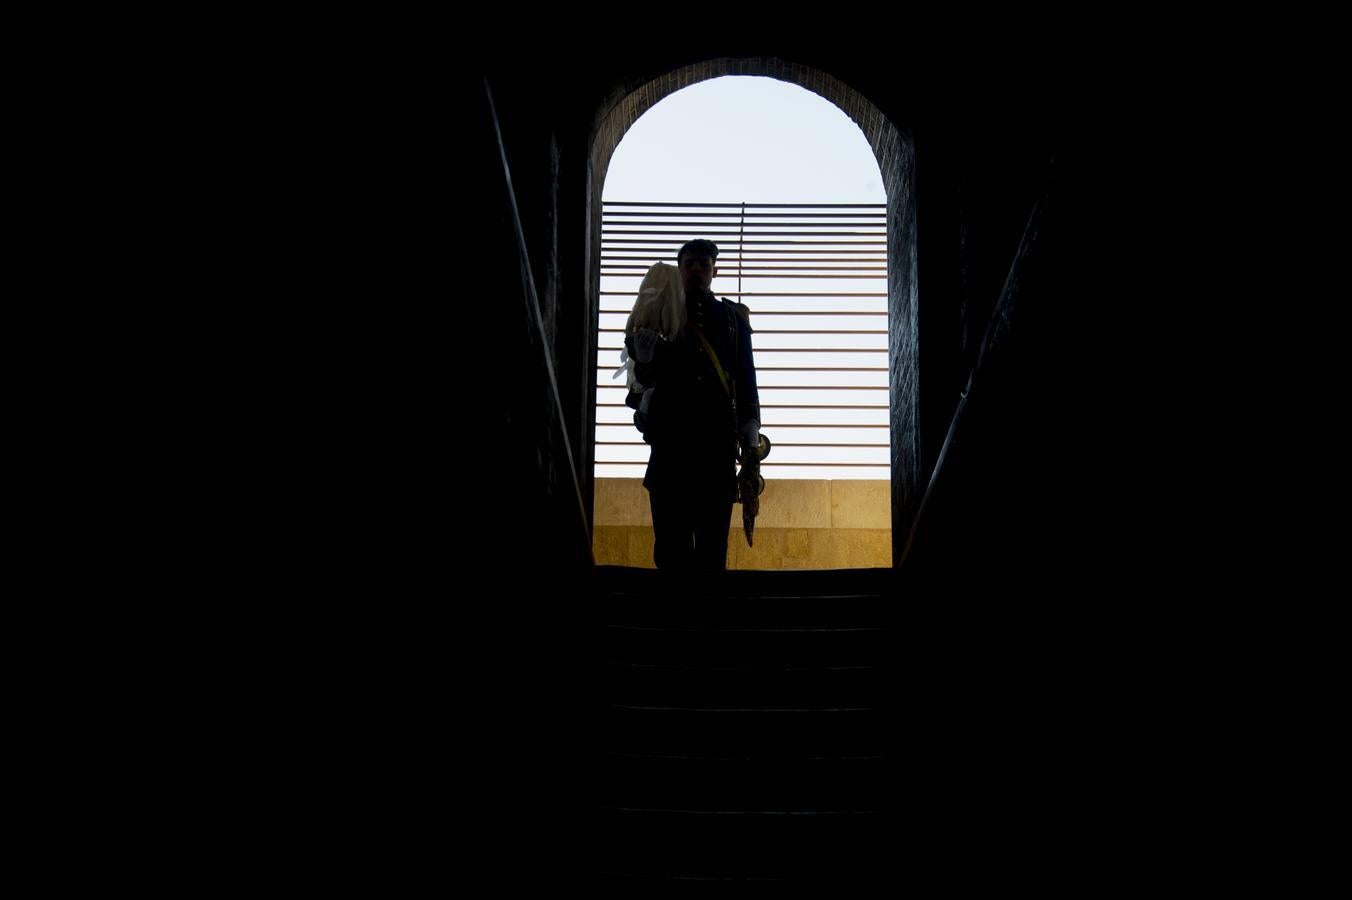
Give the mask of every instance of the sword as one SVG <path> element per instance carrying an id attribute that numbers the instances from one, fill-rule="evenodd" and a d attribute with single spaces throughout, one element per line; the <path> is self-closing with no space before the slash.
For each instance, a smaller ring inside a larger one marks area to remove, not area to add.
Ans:
<path id="1" fill-rule="evenodd" d="M 753 545 L 755 521 L 759 511 L 759 495 L 764 491 L 765 481 L 760 472 L 760 462 L 770 453 L 771 441 L 762 433 L 756 448 L 751 448 L 743 442 L 739 444 L 739 461 L 741 465 L 737 480 L 738 494 L 737 501 L 743 505 L 742 517 L 745 535 L 749 547 Z"/>

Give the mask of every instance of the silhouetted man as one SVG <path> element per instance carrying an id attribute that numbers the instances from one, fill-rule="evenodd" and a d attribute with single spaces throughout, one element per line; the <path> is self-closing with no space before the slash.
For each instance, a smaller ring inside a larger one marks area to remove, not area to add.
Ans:
<path id="1" fill-rule="evenodd" d="M 714 297 L 710 289 L 716 270 L 717 246 L 709 240 L 693 240 L 681 247 L 676 261 L 684 288 L 685 324 L 670 341 L 651 329 L 640 329 L 626 339 L 627 354 L 635 360 L 635 379 L 653 390 L 643 405 L 644 439 L 652 446 L 644 484 L 649 491 L 655 536 L 655 563 L 662 570 L 720 570 L 725 568 L 732 506 L 736 496 L 736 459 L 739 440 L 754 448 L 759 441 L 760 412 L 748 309 L 744 304 Z"/>

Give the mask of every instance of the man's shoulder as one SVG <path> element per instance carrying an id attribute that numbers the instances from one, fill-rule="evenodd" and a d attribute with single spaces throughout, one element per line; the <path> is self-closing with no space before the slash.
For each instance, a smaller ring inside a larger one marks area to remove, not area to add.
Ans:
<path id="1" fill-rule="evenodd" d="M 750 311 L 747 305 L 738 301 L 734 301 L 725 297 L 721 298 L 722 302 L 738 316 L 747 327 L 750 327 Z"/>

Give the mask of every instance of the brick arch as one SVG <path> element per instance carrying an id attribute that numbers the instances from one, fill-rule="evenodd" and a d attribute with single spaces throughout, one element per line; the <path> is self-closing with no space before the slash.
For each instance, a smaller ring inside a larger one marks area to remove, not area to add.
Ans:
<path id="1" fill-rule="evenodd" d="M 697 83 L 722 76 L 763 76 L 795 84 L 815 93 L 837 106 L 861 129 L 878 162 L 887 199 L 890 423 L 894 561 L 898 560 L 923 489 L 920 467 L 919 390 L 916 271 L 915 152 L 910 130 L 897 127 L 867 97 L 824 71 L 773 57 L 713 59 L 685 66 L 650 80 L 617 85 L 598 111 L 591 131 L 587 178 L 588 210 L 587 280 L 590 312 L 589 334 L 594 336 L 599 316 L 602 191 L 609 163 L 624 134 L 648 109 L 670 94 Z M 589 371 L 595 371 L 596 347 L 591 345 Z M 589 428 L 595 434 L 594 406 Z"/>

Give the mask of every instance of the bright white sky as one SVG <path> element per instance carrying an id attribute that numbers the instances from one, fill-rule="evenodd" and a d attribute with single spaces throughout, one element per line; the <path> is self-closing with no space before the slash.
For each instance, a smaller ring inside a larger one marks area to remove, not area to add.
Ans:
<path id="1" fill-rule="evenodd" d="M 886 199 L 877 162 L 860 129 L 838 108 L 815 93 L 789 83 L 762 77 L 725 77 L 694 84 L 659 101 L 630 128 L 614 152 L 603 188 L 604 201 L 796 203 L 884 203 Z M 775 442 L 887 443 L 886 410 L 771 410 L 763 410 L 763 431 Z M 855 402 L 886 403 L 886 373 L 822 373 L 761 373 L 761 403 L 839 403 L 851 394 Z M 827 450 L 776 446 L 765 468 L 766 478 L 887 478 L 889 452 L 884 446 Z M 599 477 L 642 477 L 648 446 L 641 443 L 631 447 L 598 446 L 595 473 Z M 640 441 L 629 409 L 598 409 L 597 441 Z M 758 366 L 787 364 L 769 354 L 773 346 L 795 346 L 794 335 L 757 335 L 755 341 Z M 795 383 L 854 385 L 872 390 L 767 394 L 767 385 L 787 387 Z M 793 416 L 795 422 L 879 424 L 877 429 L 825 429 L 776 427 L 776 416 Z M 886 291 L 881 279 L 821 282 L 815 291 Z M 809 343 L 800 346 L 886 347 L 886 336 L 840 336 L 831 344 Z M 618 366 L 618 335 L 600 335 L 600 366 Z M 787 460 L 819 462 L 828 459 L 881 464 L 869 467 L 769 466 Z M 764 329 L 790 327 L 757 310 L 772 299 L 749 299 L 754 325 Z M 866 327 L 885 327 L 885 300 L 840 300 L 840 308 L 876 308 L 883 314 Z M 602 278 L 602 291 L 636 292 L 639 279 L 608 275 Z M 804 290 L 803 282 L 764 280 L 746 286 L 749 291 Z M 736 278 L 718 277 L 712 285 L 716 294 L 737 291 Z M 603 388 L 624 386 L 603 369 L 598 380 Z M 602 316 L 602 327 L 622 327 L 624 316 Z M 802 364 L 815 354 L 797 354 L 791 364 Z M 849 324 L 822 327 L 862 327 L 858 318 Z M 624 394 L 604 394 L 610 403 Z M 791 327 L 804 327 L 801 317 Z"/>
<path id="2" fill-rule="evenodd" d="M 605 201 L 749 202 L 882 203 L 885 199 L 878 164 L 862 132 L 840 109 L 817 94 L 793 84 L 763 77 L 724 77 L 701 82 L 670 95 L 653 106 L 626 133 L 613 156 L 602 191 Z"/>

